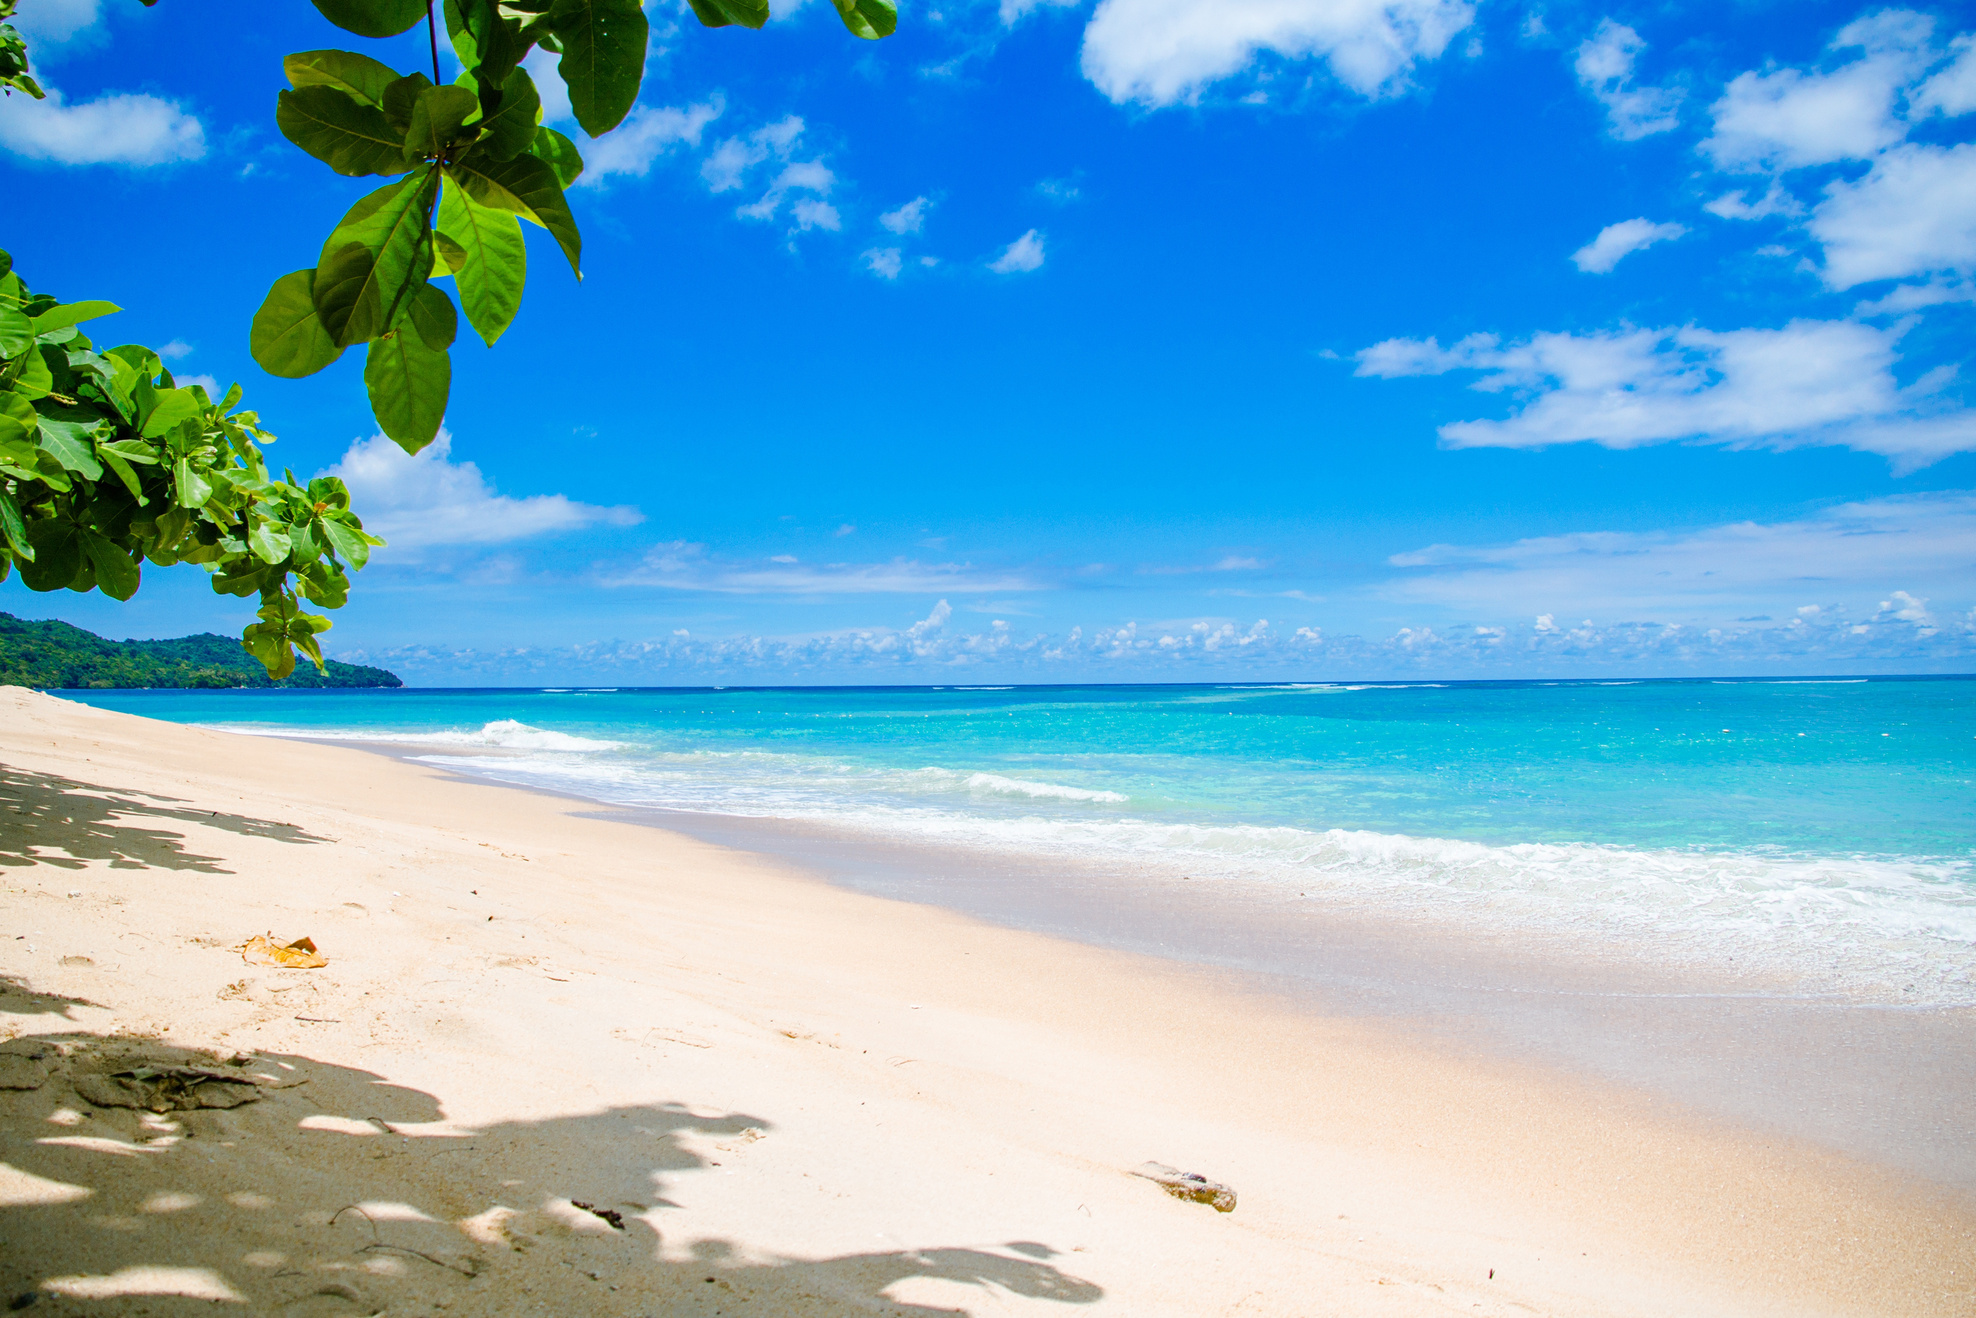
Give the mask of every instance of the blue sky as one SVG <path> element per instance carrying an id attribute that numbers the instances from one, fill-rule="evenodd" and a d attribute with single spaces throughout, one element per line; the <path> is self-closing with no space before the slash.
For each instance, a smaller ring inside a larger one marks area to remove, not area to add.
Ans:
<path id="1" fill-rule="evenodd" d="M 312 260 L 323 233 L 366 185 L 330 175 L 273 130 L 282 53 L 340 44 L 416 69 L 424 41 L 347 38 L 298 1 L 247 8 L 197 0 L 23 0 L 19 19 L 56 103 L 0 102 L 0 169 L 11 205 L 3 242 L 34 288 L 126 306 L 98 337 L 174 345 L 181 374 L 243 383 L 298 473 L 338 470 L 389 546 L 362 575 L 326 646 L 431 684 L 1370 678 L 1976 669 L 1976 423 L 1966 379 L 1976 315 L 1976 24 L 1962 8 L 1754 1 L 1537 5 L 1458 0 L 1013 0 L 903 5 L 897 37 L 858 43 L 820 0 L 781 11 L 765 31 L 709 30 L 660 2 L 641 106 L 617 133 L 584 146 L 591 170 L 572 196 L 587 244 L 580 286 L 537 232 L 523 313 L 496 349 L 459 345 L 446 442 L 412 461 L 375 438 L 355 358 L 302 382 L 267 377 L 246 354 L 247 321 L 271 280 Z M 238 630 L 245 610 L 185 569 L 151 572 L 132 604 L 0 585 L 0 608 L 125 636 Z"/>

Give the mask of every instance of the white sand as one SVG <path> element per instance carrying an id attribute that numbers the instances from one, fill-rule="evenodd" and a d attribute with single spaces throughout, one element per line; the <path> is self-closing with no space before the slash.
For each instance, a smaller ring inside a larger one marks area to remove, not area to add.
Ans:
<path id="1" fill-rule="evenodd" d="M 363 752 L 190 730 L 0 687 L 0 1054 L 69 1048 L 40 1087 L 0 1092 L 0 1302 L 38 1290 L 36 1312 L 251 1313 L 838 1314 L 1969 1314 L 1976 1304 L 1976 1204 L 1815 1148 L 1760 1137 L 1567 1076 L 1433 1051 L 1399 1031 L 1316 1017 L 1209 973 L 984 925 L 954 914 L 847 893 L 753 857 L 640 826 L 575 817 L 571 802 L 454 779 Z M 135 1060 L 180 1061 L 202 1050 L 284 1083 L 245 1107 L 152 1115 L 83 1101 L 74 1078 Z M 1240 1192 L 1232 1215 L 1177 1200 L 1126 1171 L 1149 1158 L 1208 1175 Z M 233 948 L 261 932 L 314 939 L 331 964 L 315 971 L 249 966 Z M 619 1212 L 621 1232 L 571 1201 Z M 0 1081 L 37 1066 L 0 1057 Z"/>

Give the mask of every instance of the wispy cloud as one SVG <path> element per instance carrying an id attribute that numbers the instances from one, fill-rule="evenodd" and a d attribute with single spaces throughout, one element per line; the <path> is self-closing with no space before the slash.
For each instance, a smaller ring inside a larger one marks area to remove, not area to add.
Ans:
<path id="1" fill-rule="evenodd" d="M 1684 95 L 1681 89 L 1638 85 L 1635 80 L 1635 63 L 1647 45 L 1632 28 L 1605 18 L 1592 37 L 1578 47 L 1573 66 L 1581 85 L 1606 109 L 1610 133 L 1622 141 L 1632 141 L 1671 130 L 1679 125 L 1678 110 Z"/>
<path id="2" fill-rule="evenodd" d="M 636 106 L 621 125 L 606 136 L 584 144 L 585 169 L 578 186 L 597 186 L 612 176 L 644 177 L 658 159 L 678 146 L 698 148 L 705 127 L 723 114 L 724 101 L 717 96 L 685 108 Z"/>
<path id="3" fill-rule="evenodd" d="M 1681 440 L 1778 449 L 1808 445 L 1838 445 L 1889 456 L 1898 470 L 1910 470 L 1976 446 L 1976 413 L 1943 394 L 1951 373 L 1938 370 L 1903 388 L 1894 377 L 1900 328 L 1882 330 L 1852 321 L 1795 321 L 1778 330 L 1641 329 L 1579 335 L 1550 332 L 1508 345 L 1489 335 L 1472 336 L 1444 350 L 1435 340 L 1387 340 L 1357 354 L 1357 375 L 1387 378 L 1468 370 L 1482 373 L 1472 388 L 1517 396 L 1522 404 L 1505 419 L 1461 421 L 1441 426 L 1438 433 L 1449 446 L 1530 448 L 1577 441 L 1621 449 Z"/>
<path id="4" fill-rule="evenodd" d="M 1041 267 L 1045 261 L 1044 239 L 1038 230 L 1032 228 L 1008 245 L 998 257 L 989 263 L 989 270 L 1003 274 L 1033 272 Z"/>
<path id="5" fill-rule="evenodd" d="M 627 570 L 603 570 L 599 577 L 600 584 L 614 588 L 644 587 L 717 594 L 806 597 L 887 594 L 925 595 L 1029 592 L 1045 588 L 1045 584 L 1016 571 L 980 568 L 967 563 L 928 563 L 900 558 L 880 563 L 840 562 L 805 564 L 786 554 L 763 560 L 737 560 L 709 554 L 704 545 L 680 541 L 654 546 L 637 565 Z"/>
<path id="6" fill-rule="evenodd" d="M 1608 273 L 1626 256 L 1659 242 L 1677 239 L 1688 232 L 1685 226 L 1675 223 L 1657 223 L 1641 217 L 1605 226 L 1592 242 L 1573 253 L 1572 259 L 1581 271 L 1589 273 Z"/>

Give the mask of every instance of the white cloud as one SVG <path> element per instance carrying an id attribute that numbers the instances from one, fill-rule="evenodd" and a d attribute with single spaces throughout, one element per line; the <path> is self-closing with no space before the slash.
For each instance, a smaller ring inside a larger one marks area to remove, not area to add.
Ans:
<path id="1" fill-rule="evenodd" d="M 1634 64 L 1646 45 L 1633 28 L 1604 19 L 1592 37 L 1579 46 L 1573 66 L 1581 84 L 1605 107 L 1612 136 L 1628 142 L 1670 130 L 1678 125 L 1678 109 L 1685 93 L 1679 89 L 1634 85 Z"/>
<path id="2" fill-rule="evenodd" d="M 1950 43 L 1950 48 L 1959 52 L 1953 63 L 1933 76 L 1910 97 L 1911 110 L 1917 117 L 1938 113 L 1952 118 L 1976 109 L 1976 35 L 1963 35 Z"/>
<path id="3" fill-rule="evenodd" d="M 719 96 L 685 108 L 636 106 L 615 131 L 587 143 L 580 149 L 585 157 L 585 169 L 578 186 L 595 186 L 613 175 L 644 177 L 658 157 L 680 144 L 698 147 L 705 127 L 722 114 L 724 106 Z"/>
<path id="4" fill-rule="evenodd" d="M 1083 0 L 1000 0 L 999 15 L 1004 26 L 1013 26 L 1028 14 L 1044 8 L 1056 7 L 1071 8 L 1081 4 Z"/>
<path id="5" fill-rule="evenodd" d="M 31 59 L 37 52 L 36 48 L 64 43 L 95 25 L 99 18 L 100 0 L 25 0 L 24 6 L 8 21 L 29 41 Z"/>
<path id="6" fill-rule="evenodd" d="M 702 176 L 710 191 L 718 193 L 738 188 L 753 167 L 768 160 L 771 155 L 785 159 L 806 125 L 800 117 L 792 115 L 745 136 L 725 139 L 712 151 L 702 165 Z"/>
<path id="7" fill-rule="evenodd" d="M 628 570 L 604 573 L 600 583 L 608 587 L 647 587 L 732 595 L 799 596 L 1027 592 L 1044 587 L 1014 571 L 980 569 L 965 563 L 928 564 L 899 558 L 886 563 L 855 563 L 803 564 L 784 554 L 762 561 L 733 561 L 709 555 L 703 545 L 672 541 L 652 548 L 638 565 Z"/>
<path id="8" fill-rule="evenodd" d="M 1976 413 L 1940 396 L 1951 371 L 1934 371 L 1904 389 L 1893 374 L 1900 328 L 1882 330 L 1851 321 L 1795 321 L 1779 330 L 1643 329 L 1581 335 L 1548 333 L 1505 347 L 1494 336 L 1476 335 L 1444 350 L 1433 340 L 1391 339 L 1358 353 L 1357 375 L 1387 378 L 1471 369 L 1484 373 L 1474 389 L 1517 394 L 1521 405 L 1505 420 L 1472 420 L 1443 425 L 1438 432 L 1450 447 L 1533 447 L 1583 441 L 1621 449 L 1681 440 L 1778 449 L 1814 444 L 1844 446 L 1889 456 L 1903 472 L 1976 447 Z"/>
<path id="9" fill-rule="evenodd" d="M 1080 199 L 1082 189 L 1071 179 L 1044 179 L 1035 184 L 1035 190 L 1045 199 L 1059 205 L 1068 205 Z"/>
<path id="10" fill-rule="evenodd" d="M 1853 312 L 1855 319 L 1903 314 L 1935 305 L 1976 302 L 1976 284 L 1936 280 L 1925 284 L 1898 285 L 1882 298 L 1857 304 Z"/>
<path id="11" fill-rule="evenodd" d="M 200 159 L 206 153 L 205 135 L 200 121 L 173 102 L 144 94 L 112 93 L 75 105 L 67 104 L 61 92 L 49 86 L 46 100 L 37 101 L 20 94 L 0 99 L 0 145 L 23 157 L 72 165 L 113 164 L 143 167 Z"/>
<path id="12" fill-rule="evenodd" d="M 1472 22 L 1475 6 L 1467 0 L 1101 0 L 1083 36 L 1082 67 L 1087 78 L 1115 103 L 1136 102 L 1155 107 L 1195 100 L 1208 86 L 1247 71 L 1264 52 L 1292 60 L 1321 57 L 1338 80 L 1365 97 L 1397 90 L 1417 60 L 1438 58 L 1452 38 Z"/>
<path id="13" fill-rule="evenodd" d="M 1932 21 L 1911 11 L 1885 10 L 1847 25 L 1828 47 L 1833 52 L 1860 49 L 1863 54 L 1825 74 L 1790 68 L 1739 74 L 1712 108 L 1715 133 L 1700 146 L 1721 168 L 1783 170 L 1849 159 L 1865 159 L 1903 139 L 1907 127 L 1894 116 L 1897 95 L 1927 64 Z"/>
<path id="14" fill-rule="evenodd" d="M 1856 182 L 1837 181 L 1828 186 L 1826 199 L 1817 206 L 1807 228 L 1825 246 L 1824 280 L 1836 289 L 1874 280 L 1950 271 L 1967 275 L 1976 269 L 1976 144 L 1965 143 L 1951 148 L 1907 144 L 1881 154 L 1868 174 Z"/>
<path id="15" fill-rule="evenodd" d="M 868 270 L 882 278 L 889 280 L 895 280 L 901 272 L 903 263 L 901 249 L 894 247 L 868 249 L 860 255 Z"/>
<path id="16" fill-rule="evenodd" d="M 1803 214 L 1803 206 L 1778 183 L 1773 181 L 1764 195 L 1755 202 L 1746 202 L 1744 190 L 1732 191 L 1705 203 L 1702 208 L 1709 213 L 1725 219 L 1755 220 L 1777 215 L 1794 217 Z"/>
<path id="17" fill-rule="evenodd" d="M 893 234 L 903 235 L 918 233 L 922 229 L 926 210 L 930 204 L 926 196 L 918 196 L 896 209 L 879 215 L 879 223 Z"/>
<path id="18" fill-rule="evenodd" d="M 529 73 L 537 90 L 541 105 L 543 122 L 552 125 L 575 120 L 567 89 L 559 73 L 560 55 L 537 45 L 532 49 L 522 62 Z"/>
<path id="19" fill-rule="evenodd" d="M 1534 538 L 1496 546 L 1434 545 L 1390 560 L 1410 574 L 1381 588 L 1388 598 L 1437 603 L 1492 617 L 1541 614 L 1536 631 L 1556 631 L 1555 615 L 1661 619 L 1665 621 L 1720 620 L 1751 613 L 1793 615 L 1792 627 L 1832 621 L 1852 609 L 1919 621 L 1912 590 L 1966 597 L 1970 592 L 1969 562 L 1976 561 L 1976 490 L 1843 504 L 1791 522 L 1745 522 L 1686 530 L 1591 532 Z M 1895 581 L 1903 586 L 1889 602 L 1888 590 Z"/>
<path id="20" fill-rule="evenodd" d="M 177 360 L 189 355 L 194 351 L 193 346 L 176 338 L 156 349 L 160 356 L 169 360 Z"/>
<path id="21" fill-rule="evenodd" d="M 1641 216 L 1606 226 L 1593 241 L 1574 253 L 1572 259 L 1581 271 L 1591 273 L 1608 273 L 1626 256 L 1658 242 L 1676 239 L 1687 233 L 1686 227 L 1676 223 L 1655 223 Z"/>
<path id="22" fill-rule="evenodd" d="M 1008 246 L 1001 255 L 989 264 L 989 269 L 1002 274 L 1034 271 L 1042 266 L 1045 260 L 1044 241 L 1038 230 L 1030 229 Z"/>
<path id="23" fill-rule="evenodd" d="M 636 508 L 586 505 L 559 494 L 514 498 L 498 494 L 473 462 L 450 462 L 450 434 L 443 429 L 435 442 L 413 457 L 382 435 L 355 442 L 337 465 L 321 474 L 342 478 L 368 530 L 385 538 L 396 553 L 428 547 L 491 545 L 576 529 L 598 523 L 627 527 L 644 520 Z"/>
<path id="24" fill-rule="evenodd" d="M 835 183 L 834 173 L 819 161 L 792 162 L 780 172 L 760 199 L 737 209 L 737 214 L 746 218 L 767 220 L 774 217 L 783 202 L 792 191 L 816 192 L 818 198 L 827 197 Z M 808 229 L 814 225 L 834 229 L 838 227 L 836 210 L 826 205 L 816 206 L 814 198 L 807 211 L 802 203 L 791 208 L 800 229 Z"/>

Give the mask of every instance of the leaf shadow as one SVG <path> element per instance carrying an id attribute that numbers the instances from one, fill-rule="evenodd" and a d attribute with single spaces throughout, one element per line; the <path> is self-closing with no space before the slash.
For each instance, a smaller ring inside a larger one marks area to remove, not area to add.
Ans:
<path id="1" fill-rule="evenodd" d="M 211 1313 L 217 1299 L 263 1314 L 312 1315 L 421 1311 L 627 1315 L 797 1314 L 825 1318 L 881 1313 L 907 1318 L 951 1318 L 971 1311 L 971 1292 L 999 1311 L 1003 1294 L 1070 1305 L 1098 1302 L 1104 1290 L 1050 1263 L 1063 1252 L 1032 1240 L 988 1248 L 942 1245 L 816 1258 L 779 1257 L 696 1229 L 694 1214 L 668 1196 L 720 1163 L 744 1166 L 776 1127 L 760 1116 L 667 1102 L 465 1128 L 448 1123 L 441 1099 L 366 1071 L 293 1054 L 227 1059 L 146 1038 L 69 1032 L 15 1041 L 48 1059 L 49 1076 L 38 1088 L 0 1092 L 0 1135 L 8 1149 L 0 1181 L 0 1304 L 122 1300 L 152 1314 Z M 260 1080 L 259 1101 L 224 1109 L 158 1112 L 92 1105 L 76 1091 L 77 1078 L 167 1066 L 212 1068 Z M 511 1077 L 524 1090 L 557 1083 L 547 1069 Z"/>
<path id="2" fill-rule="evenodd" d="M 49 866 L 79 870 L 91 862 L 107 861 L 112 868 L 156 868 L 212 874 L 229 874 L 218 857 L 199 854 L 184 847 L 184 833 L 133 821 L 150 820 L 200 825 L 244 836 L 300 845 L 331 841 L 294 825 L 245 815 L 188 808 L 176 799 L 127 789 L 123 791 L 0 765 L 0 867 Z"/>

